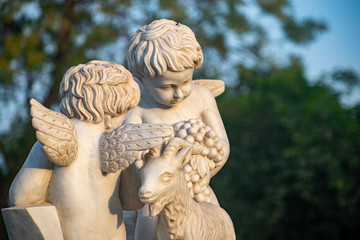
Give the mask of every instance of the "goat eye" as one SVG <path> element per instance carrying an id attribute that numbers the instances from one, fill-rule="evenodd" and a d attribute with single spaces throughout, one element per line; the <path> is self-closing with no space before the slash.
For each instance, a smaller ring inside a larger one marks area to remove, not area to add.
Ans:
<path id="1" fill-rule="evenodd" d="M 168 173 L 166 173 L 161 176 L 161 181 L 165 183 L 168 183 L 171 179 L 173 175 Z"/>

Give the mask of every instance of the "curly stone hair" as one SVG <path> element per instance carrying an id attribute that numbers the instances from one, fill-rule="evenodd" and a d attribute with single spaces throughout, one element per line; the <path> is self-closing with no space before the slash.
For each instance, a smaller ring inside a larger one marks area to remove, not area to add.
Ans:
<path id="1" fill-rule="evenodd" d="M 114 117 L 126 112 L 135 107 L 138 103 L 140 99 L 140 90 L 138 85 L 134 80 L 130 72 L 121 65 L 104 61 L 93 60 L 86 64 L 80 64 L 69 69 L 65 74 L 62 80 L 60 88 L 61 100 L 60 109 L 63 114 L 70 118 L 75 118 L 84 121 L 95 123 L 99 123 L 104 119 L 104 115 L 108 114 Z"/>
<path id="2" fill-rule="evenodd" d="M 198 69 L 201 67 L 203 60 L 203 54 L 200 46 L 196 39 L 194 34 L 190 28 L 174 21 L 165 19 L 153 21 L 151 24 L 143 26 L 135 33 L 132 36 L 128 44 L 128 48 L 127 59 L 130 71 L 133 75 L 141 80 L 144 77 L 149 77 L 162 76 L 169 70 L 176 72 L 185 70 L 191 68 Z"/>

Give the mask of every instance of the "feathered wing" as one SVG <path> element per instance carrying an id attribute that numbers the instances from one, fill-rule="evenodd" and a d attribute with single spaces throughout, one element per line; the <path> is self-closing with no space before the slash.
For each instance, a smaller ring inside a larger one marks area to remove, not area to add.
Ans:
<path id="1" fill-rule="evenodd" d="M 101 168 L 103 172 L 115 172 L 126 168 L 137 159 L 139 159 L 141 151 L 156 147 L 162 144 L 164 140 L 172 136 L 173 134 L 173 128 L 171 125 L 163 124 L 126 124 L 119 127 L 110 132 L 104 132 L 100 139 L 100 150 Z"/>
<path id="2" fill-rule="evenodd" d="M 206 79 L 201 79 L 197 80 L 193 80 L 193 83 L 201 85 L 206 87 L 213 93 L 214 97 L 216 97 L 222 94 L 225 90 L 225 85 L 223 81 L 222 80 Z"/>
<path id="3" fill-rule="evenodd" d="M 41 142 L 43 146 L 43 150 L 51 162 L 62 166 L 66 166 L 70 164 L 75 158 L 78 150 L 77 136 L 75 128 L 72 122 L 64 115 L 60 113 L 48 109 L 34 99 L 30 99 L 31 108 L 30 112 L 32 117 L 32 124 L 36 131 L 36 136 L 39 142 Z"/>

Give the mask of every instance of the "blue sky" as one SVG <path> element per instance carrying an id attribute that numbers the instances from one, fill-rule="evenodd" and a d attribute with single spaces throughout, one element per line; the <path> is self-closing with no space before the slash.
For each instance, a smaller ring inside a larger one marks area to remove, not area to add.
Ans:
<path id="1" fill-rule="evenodd" d="M 350 68 L 360 73 L 360 0 L 292 0 L 293 5 L 296 16 L 301 18 L 307 16 L 326 21 L 329 27 L 328 31 L 320 35 L 315 42 L 307 46 L 301 48 L 300 52 L 303 56 L 309 78 L 314 78 L 325 72 L 328 72 L 339 67 Z"/>

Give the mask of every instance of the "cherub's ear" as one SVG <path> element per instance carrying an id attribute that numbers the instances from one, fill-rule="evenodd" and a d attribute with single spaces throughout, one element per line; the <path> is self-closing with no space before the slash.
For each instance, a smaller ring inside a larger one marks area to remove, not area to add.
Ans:
<path id="1" fill-rule="evenodd" d="M 111 121 L 111 116 L 110 114 L 106 114 L 105 112 L 104 117 L 104 122 L 105 128 L 106 130 L 111 129 L 112 126 Z"/>

